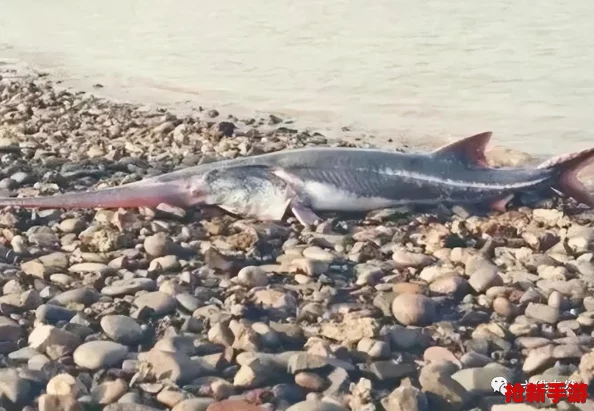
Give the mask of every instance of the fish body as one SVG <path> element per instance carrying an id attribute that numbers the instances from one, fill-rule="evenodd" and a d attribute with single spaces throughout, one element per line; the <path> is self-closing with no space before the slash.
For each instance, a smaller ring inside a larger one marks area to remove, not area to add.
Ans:
<path id="1" fill-rule="evenodd" d="M 555 176 L 555 170 L 523 168 L 511 169 L 497 169 L 477 167 L 452 156 L 443 156 L 438 153 L 422 154 L 408 154 L 391 152 L 342 149 L 317 149 L 313 151 L 286 153 L 271 164 L 275 174 L 288 182 L 308 200 L 312 208 L 322 211 L 366 211 L 405 204 L 468 203 L 488 202 L 503 198 L 517 192 L 537 190 L 549 184 Z"/>
<path id="2" fill-rule="evenodd" d="M 507 202 L 516 194 L 522 192 L 539 192 L 547 188 L 559 188 L 587 205 L 594 205 L 592 199 L 574 175 L 594 157 L 594 151 L 590 150 L 556 157 L 536 167 L 510 168 L 492 168 L 488 166 L 484 151 L 492 133 L 483 133 L 456 142 L 429 153 L 405 153 L 373 149 L 331 148 L 325 147 L 298 149 L 245 158 L 223 163 L 218 167 L 238 170 L 237 175 L 251 176 L 263 168 L 268 175 L 273 175 L 290 187 L 286 192 L 299 199 L 290 203 L 294 213 L 298 214 L 299 210 L 361 212 L 407 204 L 486 204 L 497 210 L 503 210 Z M 201 174 L 195 169 L 180 171 L 189 175 Z"/>
<path id="3" fill-rule="evenodd" d="M 340 148 L 325 147 L 296 149 L 205 164 L 151 178 L 121 187 L 92 192 L 37 198 L 0 198 L 0 206 L 48 207 L 57 208 L 153 206 L 162 203 L 186 206 L 201 204 L 215 205 L 239 215 L 267 220 L 280 220 L 288 208 L 304 224 L 311 224 L 318 219 L 317 211 L 349 212 L 368 211 L 405 204 L 489 204 L 492 209 L 504 210 L 507 202 L 517 193 L 539 191 L 545 188 L 553 188 L 594 208 L 594 199 L 576 178 L 578 172 L 594 160 L 594 149 L 555 157 L 535 168 L 490 168 L 485 157 L 485 149 L 492 133 L 482 133 L 453 143 L 429 153 L 405 153 L 374 149 Z"/>

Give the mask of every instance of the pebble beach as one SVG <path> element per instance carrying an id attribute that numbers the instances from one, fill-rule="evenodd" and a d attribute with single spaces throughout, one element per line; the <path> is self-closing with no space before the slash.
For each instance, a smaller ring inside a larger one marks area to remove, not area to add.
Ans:
<path id="1" fill-rule="evenodd" d="M 475 214 L 461 207 L 415 210 L 404 208 L 381 210 L 362 216 L 330 216 L 310 231 L 291 217 L 276 223 L 237 219 L 216 209 L 180 209 L 164 204 L 155 209 L 107 210 L 0 210 L 0 409 L 35 411 L 161 411 L 398 411 L 467 410 L 518 411 L 538 409 L 594 410 L 594 291 L 594 212 L 554 197 L 518 204 L 505 213 Z M 16 196 L 49 195 L 119 185 L 202 163 L 299 147 L 321 145 L 355 146 L 354 142 L 330 141 L 322 135 L 292 129 L 291 122 L 278 117 L 239 119 L 208 108 L 184 118 L 166 110 L 99 99 L 88 93 L 61 90 L 43 76 L 22 76 L 0 71 L 0 194 Z M 505 397 L 490 385 L 497 376 L 510 382 L 569 381 L 590 385 L 586 403 L 553 402 L 548 397 L 543 404 L 505 404 Z M 530 160 L 526 155 L 496 149 L 488 154 L 491 163 L 517 165 Z"/>

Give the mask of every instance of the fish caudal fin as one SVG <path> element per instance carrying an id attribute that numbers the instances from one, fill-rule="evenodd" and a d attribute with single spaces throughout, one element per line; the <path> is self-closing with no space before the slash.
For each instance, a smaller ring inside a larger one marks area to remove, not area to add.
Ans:
<path id="1" fill-rule="evenodd" d="M 556 183 L 553 187 L 564 194 L 589 207 L 594 208 L 594 197 L 578 179 L 577 176 L 580 171 L 590 164 L 594 162 L 594 148 L 579 152 L 561 155 L 550 159 L 537 166 L 540 169 L 550 169 L 558 171 L 559 175 Z"/>

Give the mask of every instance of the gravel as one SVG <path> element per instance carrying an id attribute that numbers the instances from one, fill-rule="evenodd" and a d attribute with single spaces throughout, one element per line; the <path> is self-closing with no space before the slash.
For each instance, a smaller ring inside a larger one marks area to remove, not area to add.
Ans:
<path id="1" fill-rule="evenodd" d="M 560 379 L 591 383 L 594 377 L 594 214 L 559 199 L 548 199 L 507 212 L 476 215 L 457 208 L 380 210 L 361 217 L 331 216 L 311 231 L 292 218 L 276 223 L 239 219 L 210 208 L 181 210 L 168 206 L 136 210 L 0 210 L 0 281 L 0 406 L 7 410 L 78 410 L 85 405 L 106 411 L 200 410 L 205 411 L 320 410 L 385 411 L 509 409 L 490 385 L 492 378 L 503 376 L 512 382 Z M 222 118 L 211 109 L 183 118 L 163 110 L 104 101 L 87 94 L 57 90 L 47 79 L 14 77 L 5 72 L 0 80 L 0 189 L 4 195 L 45 195 L 118 185 L 204 162 L 297 147 L 349 143 L 328 141 L 322 135 L 292 129 L 286 120 Z M 489 158 L 500 165 L 506 159 Z"/>

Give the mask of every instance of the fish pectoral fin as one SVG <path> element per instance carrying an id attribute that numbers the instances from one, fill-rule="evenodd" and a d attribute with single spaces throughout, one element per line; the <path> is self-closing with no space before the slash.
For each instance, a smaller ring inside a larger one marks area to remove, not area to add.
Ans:
<path id="1" fill-rule="evenodd" d="M 218 207 L 232 214 L 252 218 L 263 221 L 281 221 L 283 218 L 291 201 L 290 199 L 283 202 L 273 202 L 260 207 L 252 207 L 248 209 L 241 207 L 235 207 L 231 205 L 223 204 L 217 204 Z"/>
<path id="2" fill-rule="evenodd" d="M 300 223 L 305 226 L 314 226 L 322 219 L 318 215 L 314 213 L 312 209 L 307 206 L 298 198 L 301 197 L 300 192 L 300 188 L 303 183 L 303 181 L 283 168 L 275 168 L 272 172 L 274 175 L 287 183 L 297 198 L 293 198 L 290 202 L 291 211 Z"/>
<path id="3" fill-rule="evenodd" d="M 281 221 L 286 213 L 288 207 L 291 201 L 290 198 L 283 203 L 278 203 L 278 205 L 273 206 L 266 209 L 259 213 L 258 219 L 265 221 Z"/>
<path id="4" fill-rule="evenodd" d="M 287 209 L 291 203 L 291 199 L 287 199 L 286 201 L 282 202 L 278 202 L 274 204 L 269 205 L 255 213 L 254 217 L 260 220 L 265 221 L 281 221 L 286 213 Z"/>
<path id="5" fill-rule="evenodd" d="M 489 167 L 485 154 L 486 147 L 489 142 L 493 132 L 486 132 L 459 140 L 441 147 L 432 153 L 436 156 L 452 156 L 470 166 L 485 168 Z"/>
<path id="6" fill-rule="evenodd" d="M 507 205 L 509 201 L 513 199 L 514 196 L 515 195 L 511 194 L 503 198 L 501 198 L 491 202 L 489 206 L 490 206 L 491 210 L 503 212 L 507 212 Z"/>
<path id="7" fill-rule="evenodd" d="M 236 215 L 241 215 L 241 210 L 238 209 L 238 208 L 226 205 L 220 205 L 220 204 L 216 206 L 226 211 L 229 213 Z"/>
<path id="8" fill-rule="evenodd" d="M 317 215 L 309 208 L 303 205 L 299 204 L 294 204 L 290 207 L 293 214 L 302 225 L 307 226 L 312 226 L 316 225 L 320 220 L 321 222 L 321 218 Z"/>

